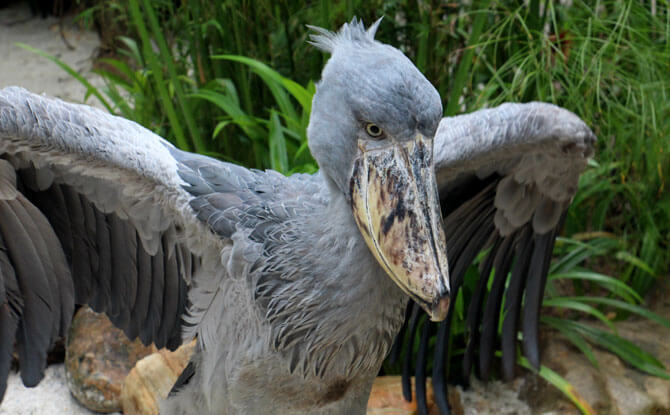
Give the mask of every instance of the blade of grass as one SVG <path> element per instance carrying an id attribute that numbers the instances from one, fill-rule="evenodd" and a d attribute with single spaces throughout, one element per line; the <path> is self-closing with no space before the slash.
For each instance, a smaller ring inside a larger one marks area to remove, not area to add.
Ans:
<path id="1" fill-rule="evenodd" d="M 568 326 L 562 323 L 564 319 L 555 318 L 551 319 L 545 319 L 544 316 L 540 318 L 542 322 L 556 329 L 576 347 L 580 350 L 594 367 L 598 368 L 599 365 L 591 347 L 582 337 Z"/>
<path id="2" fill-rule="evenodd" d="M 459 100 L 466 82 L 467 77 L 470 73 L 476 48 L 485 23 L 489 16 L 488 9 L 492 1 L 486 0 L 478 3 L 475 9 L 479 10 L 475 17 L 470 35 L 468 39 L 468 45 L 464 52 L 454 78 L 449 96 L 445 113 L 446 116 L 451 116 L 459 112 Z"/>
<path id="3" fill-rule="evenodd" d="M 628 303 L 636 302 L 641 303 L 642 299 L 636 291 L 624 283 L 615 278 L 602 274 L 590 271 L 570 271 L 570 272 L 550 274 L 548 280 L 567 279 L 589 281 L 596 283 L 607 289 L 613 293 L 625 297 Z"/>
<path id="4" fill-rule="evenodd" d="M 159 48 L 162 60 L 166 67 L 171 80 L 171 84 L 174 89 L 177 101 L 180 107 L 193 143 L 196 151 L 203 152 L 207 150 L 205 142 L 201 140 L 197 127 L 195 123 L 190 105 L 187 97 L 183 90 L 181 81 L 174 64 L 171 51 L 169 49 L 161 28 L 151 3 L 149 0 L 141 0 L 144 8 L 145 16 L 149 23 L 153 37 Z M 130 0 L 133 3 L 137 0 Z"/>
<path id="5" fill-rule="evenodd" d="M 272 109 L 270 118 L 269 133 L 270 160 L 272 168 L 284 174 L 287 174 L 289 169 L 288 159 L 286 147 L 286 142 L 279 117 L 278 113 Z"/>
<path id="6" fill-rule="evenodd" d="M 161 104 L 170 123 L 171 128 L 176 140 L 176 144 L 182 149 L 188 151 L 192 150 L 192 145 L 186 137 L 169 94 L 166 81 L 163 75 L 163 68 L 152 48 L 152 42 L 142 13 L 139 5 L 138 0 L 128 0 L 129 10 L 132 20 L 136 27 L 141 39 L 143 54 L 150 68 L 155 81 L 153 86 L 158 93 Z"/>
<path id="7" fill-rule="evenodd" d="M 580 322 L 570 321 L 562 319 L 562 323 L 569 329 L 584 336 L 592 342 L 607 349 L 632 366 L 644 372 L 661 378 L 670 380 L 670 376 L 663 365 L 660 361 L 631 342 L 619 336 L 606 331 Z M 550 321 L 556 319 L 545 315 L 544 320 Z"/>
<path id="8" fill-rule="evenodd" d="M 538 373 L 538 375 L 562 392 L 580 411 L 583 415 L 594 415 L 597 413 L 594 410 L 581 394 L 575 389 L 573 385 L 560 375 L 542 364 Z M 528 360 L 519 354 L 517 361 L 519 365 L 535 373 L 535 370 Z"/>
<path id="9" fill-rule="evenodd" d="M 643 307 L 615 299 L 602 297 L 588 296 L 581 296 L 579 297 L 565 297 L 566 299 L 570 299 L 581 302 L 589 302 L 612 307 L 632 313 L 636 314 L 640 316 L 660 324 L 666 327 L 670 328 L 670 320 L 663 317 Z"/>
<path id="10" fill-rule="evenodd" d="M 284 88 L 296 99 L 303 109 L 303 111 L 311 111 L 311 102 L 313 94 L 307 89 L 301 86 L 296 82 L 282 76 L 279 73 L 260 61 L 243 56 L 235 55 L 214 55 L 211 59 L 223 59 L 242 63 L 248 66 L 270 86 L 274 83 L 279 84 Z M 294 112 L 291 116 L 297 117 Z M 287 112 L 282 109 L 282 111 L 288 114 Z"/>
<path id="11" fill-rule="evenodd" d="M 49 54 L 46 52 L 23 43 L 16 43 L 16 45 L 24 49 L 37 54 L 53 62 L 70 75 L 86 87 L 86 96 L 92 95 L 95 96 L 110 113 L 114 113 L 113 109 L 111 105 L 100 91 L 99 89 L 94 86 L 85 78 L 75 70 L 61 60 L 54 56 Z"/>
<path id="12" fill-rule="evenodd" d="M 590 315 L 596 318 L 604 324 L 614 332 L 616 332 L 616 328 L 609 318 L 608 318 L 601 312 L 597 309 L 589 305 L 582 301 L 580 301 L 581 297 L 556 297 L 554 298 L 548 298 L 544 300 L 542 305 L 548 307 L 553 307 L 576 310 Z"/>

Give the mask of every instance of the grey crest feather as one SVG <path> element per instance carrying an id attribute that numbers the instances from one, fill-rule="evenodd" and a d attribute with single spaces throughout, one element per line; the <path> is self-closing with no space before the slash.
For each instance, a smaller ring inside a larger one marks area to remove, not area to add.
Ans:
<path id="1" fill-rule="evenodd" d="M 355 17 L 348 23 L 344 23 L 338 32 L 333 32 L 320 27 L 310 25 L 306 26 L 317 34 L 311 34 L 309 43 L 315 46 L 321 50 L 329 53 L 333 53 L 337 47 L 344 45 L 359 45 L 372 44 L 377 30 L 381 22 L 383 17 L 377 20 L 366 30 L 363 21 Z"/>

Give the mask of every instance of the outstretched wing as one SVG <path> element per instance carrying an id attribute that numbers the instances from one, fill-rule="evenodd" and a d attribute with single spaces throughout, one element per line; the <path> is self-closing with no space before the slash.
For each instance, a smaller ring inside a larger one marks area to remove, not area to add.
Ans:
<path id="1" fill-rule="evenodd" d="M 277 174 L 254 171 L 179 150 L 156 135 L 134 123 L 87 106 L 71 104 L 30 93 L 17 87 L 0 90 L 0 400 L 4 392 L 14 343 L 19 351 L 22 380 L 30 387 L 41 380 L 48 349 L 58 335 L 65 335 L 75 304 L 90 304 L 94 310 L 106 313 L 131 338 L 139 336 L 143 342 L 174 348 L 181 344 L 185 318 L 192 333 L 198 331 L 214 293 L 207 290 L 230 271 L 220 264 L 231 251 L 235 231 L 262 232 L 270 221 L 279 221 L 280 210 L 268 194 L 281 187 L 284 196 L 299 189 L 318 194 L 311 176 L 287 179 Z"/>
<path id="2" fill-rule="evenodd" d="M 480 275 L 467 306 L 465 348 L 462 371 L 463 378 L 466 383 L 474 365 L 480 378 L 488 379 L 495 350 L 502 349 L 502 375 L 507 381 L 513 377 L 516 359 L 517 331 L 521 328 L 523 354 L 535 368 L 539 368 L 538 332 L 539 314 L 553 246 L 567 209 L 577 189 L 578 179 L 593 151 L 596 138 L 584 122 L 572 113 L 556 106 L 542 103 L 507 104 L 461 116 L 443 118 L 435 136 L 435 165 L 445 226 L 452 295 L 456 295 L 462 287 L 466 271 L 480 252 L 487 251 L 479 267 Z M 437 332 L 433 370 L 432 374 L 437 403 L 446 414 L 445 358 L 447 351 L 452 313 L 436 329 L 432 323 L 423 326 L 416 370 L 424 379 L 417 379 L 417 399 L 425 402 L 424 390 L 427 355 L 427 342 L 430 332 Z M 417 318 L 414 312 L 409 325 L 412 339 L 417 332 Z M 497 336 L 501 315 L 503 320 L 501 340 Z M 409 365 L 406 364 L 405 376 L 409 376 Z"/>

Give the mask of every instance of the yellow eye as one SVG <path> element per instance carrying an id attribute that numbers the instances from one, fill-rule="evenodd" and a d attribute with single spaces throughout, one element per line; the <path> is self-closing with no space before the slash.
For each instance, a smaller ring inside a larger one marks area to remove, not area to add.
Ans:
<path id="1" fill-rule="evenodd" d="M 382 136 L 383 135 L 383 131 L 380 127 L 373 123 L 368 123 L 366 126 L 366 131 L 369 136 L 374 138 L 378 138 Z"/>

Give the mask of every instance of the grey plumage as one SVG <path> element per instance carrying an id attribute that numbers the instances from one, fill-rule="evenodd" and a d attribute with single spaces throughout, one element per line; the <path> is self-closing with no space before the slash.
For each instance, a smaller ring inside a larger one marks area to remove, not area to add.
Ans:
<path id="1" fill-rule="evenodd" d="M 403 323 L 408 289 L 434 317 L 444 318 L 448 285 L 438 278 L 444 263 L 436 204 L 424 205 L 436 197 L 431 163 L 435 162 L 450 258 L 452 295 L 459 289 L 466 269 L 481 249 L 493 246 L 482 271 L 513 269 L 508 289 L 501 289 L 503 276 L 496 276 L 495 291 L 511 309 L 502 325 L 514 331 L 502 339 L 505 357 L 516 344 L 516 325 L 525 286 L 541 296 L 549 251 L 562 210 L 566 208 L 593 142 L 592 132 L 572 113 L 544 104 L 509 105 L 442 121 L 439 94 L 402 53 L 373 39 L 378 23 L 367 30 L 355 20 L 336 33 L 315 28 L 314 45 L 333 54 L 318 85 L 308 131 L 310 148 L 321 169 L 320 174 L 285 177 L 275 172 L 251 170 L 179 150 L 136 124 L 82 105 L 68 104 L 11 87 L 0 91 L 0 191 L 0 232 L 7 251 L 0 250 L 0 333 L 16 332 L 26 385 L 40 380 L 47 349 L 56 334 L 63 332 L 75 300 L 105 311 L 129 336 L 172 348 L 197 334 L 199 344 L 189 368 L 162 408 L 163 414 L 250 413 L 364 413 L 371 384 Z M 486 372 L 490 362 L 492 320 L 501 304 L 500 298 L 484 298 L 481 289 L 469 322 L 473 342 L 468 345 L 469 363 L 481 349 L 480 365 Z M 436 285 L 416 288 L 414 280 L 393 280 L 406 261 L 394 268 L 388 253 L 409 252 L 426 263 L 435 259 Z M 374 253 L 369 242 L 376 225 L 370 197 L 397 189 L 379 196 L 394 208 L 381 220 L 380 235 L 428 225 L 428 236 L 383 241 Z M 421 332 L 417 398 L 424 403 L 428 334 L 434 330 L 427 322 L 419 328 L 419 306 L 412 308 L 409 334 Z M 381 166 L 391 177 L 370 176 L 368 182 L 360 182 L 353 165 L 369 154 L 376 155 L 370 165 L 404 161 L 397 154 L 413 155 L 406 165 Z M 3 379 L 10 343 L 0 341 L 0 383 Z M 364 126 L 373 122 L 385 135 L 372 139 Z M 445 345 L 449 316 L 438 330 L 438 344 Z M 431 255 L 417 255 L 416 246 L 431 246 Z M 443 386 L 445 376 L 437 368 L 433 376 Z M 40 238 L 26 228 L 52 232 Z M 527 272 L 540 272 L 538 277 L 526 284 Z M 406 204 L 388 199 L 409 194 Z M 383 157 L 388 146 L 394 147 L 394 157 Z M 70 282 L 53 291 L 56 279 Z M 524 329 L 537 323 L 524 316 Z M 544 172 L 548 163 L 561 174 Z M 535 309 L 538 302 L 529 302 L 523 310 Z M 478 335 L 484 314 L 484 334 Z M 536 353 L 530 343 L 524 349 Z"/>

